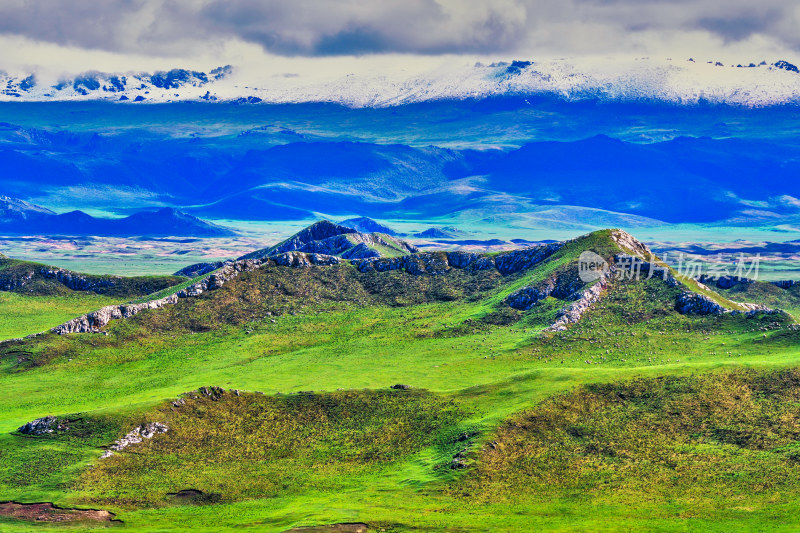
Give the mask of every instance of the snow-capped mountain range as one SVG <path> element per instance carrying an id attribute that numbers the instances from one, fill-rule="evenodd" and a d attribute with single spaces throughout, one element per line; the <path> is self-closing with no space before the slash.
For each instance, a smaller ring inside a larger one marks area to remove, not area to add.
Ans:
<path id="1" fill-rule="evenodd" d="M 684 59 L 653 60 L 643 58 L 632 61 L 609 60 L 578 63 L 565 60 L 528 61 L 522 60 L 471 63 L 451 62 L 425 72 L 409 74 L 405 71 L 379 71 L 357 74 L 340 73 L 324 75 L 287 73 L 256 76 L 229 66 L 219 67 L 206 72 L 182 69 L 149 73 L 113 73 L 87 72 L 50 83 L 31 73 L 12 74 L 0 71 L 0 101 L 74 101 L 101 100 L 131 103 L 155 103 L 189 101 L 260 103 L 334 102 L 353 107 L 382 107 L 446 99 L 477 99 L 502 96 L 524 97 L 548 96 L 570 100 L 598 99 L 604 101 L 660 101 L 681 104 L 710 103 L 758 107 L 800 103 L 800 73 L 795 65 L 784 60 L 725 64 L 719 61 Z"/>

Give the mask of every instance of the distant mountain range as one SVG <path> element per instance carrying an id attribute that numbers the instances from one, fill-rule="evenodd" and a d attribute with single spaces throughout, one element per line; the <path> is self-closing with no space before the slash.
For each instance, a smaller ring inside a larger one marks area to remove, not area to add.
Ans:
<path id="1" fill-rule="evenodd" d="M 410 73 L 389 69 L 369 74 L 346 74 L 288 73 L 265 78 L 256 71 L 240 71 L 230 66 L 221 66 L 206 72 L 177 68 L 168 71 L 113 73 L 92 71 L 52 80 L 30 72 L 11 74 L 0 71 L 0 101 L 76 101 L 99 100 L 141 104 L 156 102 L 230 102 L 240 104 L 318 102 L 333 102 L 355 107 L 377 107 L 453 99 L 481 99 L 505 96 L 553 97 L 571 101 L 591 100 L 640 102 L 648 100 L 687 104 L 719 103 L 751 106 L 770 105 L 800 102 L 800 76 L 795 65 L 783 59 L 728 64 L 712 59 L 706 61 L 638 58 L 636 61 L 538 60 L 522 59 L 481 63 L 444 64 L 425 72 Z"/>
<path id="2" fill-rule="evenodd" d="M 476 219 L 500 219 L 523 213 L 553 227 L 650 227 L 666 223 L 795 224 L 800 216 L 800 146 L 784 141 L 730 138 L 678 137 L 664 142 L 632 143 L 601 135 L 571 142 L 528 142 L 519 148 L 478 150 L 361 142 L 284 139 L 284 143 L 238 135 L 180 138 L 151 131 L 110 134 L 55 131 L 0 124 L 0 189 L 18 198 L 34 198 L 51 207 L 62 202 L 130 212 L 137 205 L 165 204 L 199 217 L 248 220 L 297 220 L 358 215 L 379 218 L 428 219 L 462 213 Z M 73 214 L 69 226 L 94 225 L 85 215 Z"/>
<path id="3" fill-rule="evenodd" d="M 0 195 L 0 234 L 49 235 L 134 236 L 188 236 L 217 237 L 234 235 L 235 232 L 222 226 L 207 222 L 173 208 L 164 208 L 154 211 L 143 211 L 121 219 L 97 218 L 80 211 L 73 211 L 60 214 L 15 198 Z"/>
<path id="4" fill-rule="evenodd" d="M 107 211 L 122 216 L 164 205 L 203 219 L 274 221 L 342 220 L 364 217 L 380 220 L 417 221 L 441 226 L 531 228 L 583 233 L 607 226 L 633 230 L 670 224 L 700 224 L 767 227 L 790 233 L 800 226 L 800 145 L 795 134 L 800 106 L 752 110 L 738 108 L 544 103 L 517 99 L 469 103 L 439 102 L 387 109 L 352 110 L 329 104 L 253 107 L 249 108 L 187 104 L 140 107 L 95 103 L 1 104 L 6 122 L 0 124 L 0 192 L 62 213 L 78 209 Z M 362 232 L 390 233 L 354 219 L 348 223 Z"/>

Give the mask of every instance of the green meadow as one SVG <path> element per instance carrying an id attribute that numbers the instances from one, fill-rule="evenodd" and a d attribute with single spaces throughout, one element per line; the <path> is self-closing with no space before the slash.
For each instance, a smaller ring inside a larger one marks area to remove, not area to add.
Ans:
<path id="1" fill-rule="evenodd" d="M 24 336 L 29 334 L 41 332 L 81 315 L 107 305 L 121 302 L 119 298 L 104 296 L 91 293 L 74 292 L 68 295 L 52 296 L 28 295 L 0 291 L 0 341 Z"/>
<path id="2" fill-rule="evenodd" d="M 512 310 L 503 300 L 516 290 L 570 273 L 582 248 L 608 256 L 619 250 L 602 231 L 567 247 L 534 269 L 504 277 L 494 270 L 414 276 L 403 271 L 361 273 L 351 265 L 297 269 L 272 265 L 245 273 L 214 291 L 107 325 L 104 334 L 49 335 L 0 344 L 0 501 L 39 502 L 112 511 L 121 522 L 38 523 L 0 517 L 0 531 L 117 529 L 135 531 L 284 531 L 307 526 L 362 522 L 375 531 L 796 531 L 800 486 L 800 332 L 789 314 L 683 316 L 674 310 L 678 289 L 657 280 L 617 280 L 581 320 L 561 333 L 544 331 L 567 302 L 549 297 L 527 311 Z M 110 444 L 136 426 L 160 422 L 170 430 L 101 459 Z M 46 415 L 56 416 L 71 429 L 33 437 L 15 431 L 26 422 Z M 8 312 L 48 305 L 32 296 L 0 293 Z M 2 331 L 16 337 L 42 327 L 9 321 Z M 226 390 L 209 394 L 191 392 L 212 385 Z"/>

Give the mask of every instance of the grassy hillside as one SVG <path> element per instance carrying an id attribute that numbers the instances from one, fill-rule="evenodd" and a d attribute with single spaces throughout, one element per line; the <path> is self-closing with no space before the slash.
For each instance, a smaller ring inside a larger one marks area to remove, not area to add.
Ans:
<path id="1" fill-rule="evenodd" d="M 128 298 L 150 294 L 181 282 L 186 279 L 173 276 L 142 276 L 130 277 L 84 274 L 63 270 L 42 264 L 0 257 L 0 290 L 40 296 L 55 296 L 70 295 L 74 292 L 86 292 L 121 298 Z"/>
<path id="2" fill-rule="evenodd" d="M 717 291 L 731 299 L 735 300 L 759 303 L 775 308 L 783 309 L 792 314 L 796 320 L 800 320 L 800 285 L 796 285 L 788 289 L 784 289 L 769 283 L 761 282 L 756 281 L 752 283 L 743 283 L 737 284 L 728 289 L 722 289 L 716 288 Z"/>
<path id="3" fill-rule="evenodd" d="M 107 325 L 105 334 L 48 335 L 0 345 L 0 500 L 53 501 L 63 506 L 112 510 L 130 531 L 221 531 L 248 528 L 275 532 L 298 526 L 363 521 L 376 531 L 665 530 L 791 529 L 797 492 L 792 443 L 796 436 L 796 368 L 800 366 L 800 331 L 784 315 L 684 316 L 674 310 L 679 289 L 656 279 L 613 281 L 601 300 L 566 332 L 542 332 L 569 301 L 550 296 L 525 312 L 510 308 L 504 299 L 519 288 L 575 275 L 579 252 L 591 248 L 607 258 L 619 250 L 605 231 L 572 242 L 534 269 L 503 277 L 497 270 L 451 270 L 439 275 L 413 275 L 403 271 L 361 272 L 350 264 L 296 269 L 272 265 L 243 274 L 214 291 Z M 169 431 L 100 460 L 109 443 L 148 421 L 167 424 Z M 47 415 L 56 415 L 76 428 L 32 438 L 14 432 L 25 422 Z M 0 528 L 21 532 L 31 527 L 24 521 L 0 517 Z M 229 389 L 223 394 L 180 396 L 205 385 Z M 108 527 L 104 524 L 61 525 L 57 528 Z"/>
<path id="4" fill-rule="evenodd" d="M 466 505 L 483 505 L 510 513 L 530 511 L 530 502 L 535 502 L 534 513 L 558 515 L 563 527 L 571 520 L 573 527 L 600 530 L 635 529 L 646 522 L 649 529 L 756 530 L 795 529 L 800 523 L 793 515 L 800 483 L 800 472 L 797 468 L 800 427 L 800 373 L 796 370 L 764 372 L 738 370 L 697 376 L 646 378 L 618 383 L 582 386 L 573 392 L 551 398 L 503 423 L 490 437 L 491 443 L 473 454 L 474 468 L 448 489 Z M 585 509 L 593 509 L 595 516 L 586 516 Z"/>
<path id="5" fill-rule="evenodd" d="M 121 299 L 92 293 L 72 291 L 72 294 L 65 294 L 58 296 L 36 296 L 0 291 L 0 341 L 40 332 L 49 329 L 75 317 L 108 305 L 116 303 L 121 303 Z"/>

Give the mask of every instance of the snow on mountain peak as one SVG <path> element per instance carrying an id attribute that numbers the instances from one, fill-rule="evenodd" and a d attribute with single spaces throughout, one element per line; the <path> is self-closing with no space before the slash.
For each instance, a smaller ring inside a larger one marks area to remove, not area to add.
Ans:
<path id="1" fill-rule="evenodd" d="M 507 96 L 516 97 L 548 96 L 572 100 L 630 101 L 656 101 L 680 104 L 712 103 L 760 107 L 764 106 L 800 103 L 800 73 L 795 65 L 785 60 L 725 64 L 720 61 L 640 59 L 634 60 L 601 60 L 574 62 L 563 60 L 524 60 L 481 62 L 452 61 L 422 72 L 410 73 L 402 69 L 390 68 L 358 74 L 329 73 L 317 76 L 312 71 L 279 75 L 235 70 L 231 66 L 219 67 L 208 72 L 180 69 L 150 73 L 114 73 L 86 72 L 51 85 L 39 80 L 35 74 L 10 75 L 0 71 L 0 101 L 34 101 L 97 100 L 137 102 L 218 101 L 241 103 L 261 103 L 333 102 L 354 107 L 382 107 L 445 99 L 476 99 Z"/>

